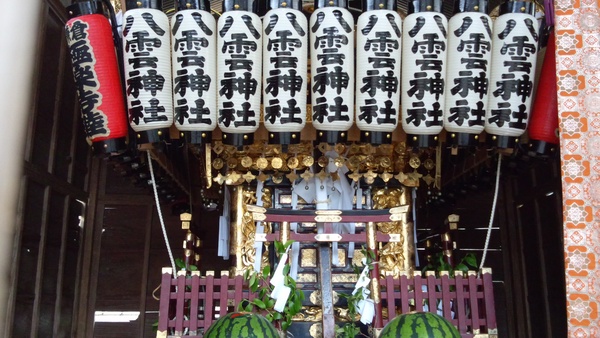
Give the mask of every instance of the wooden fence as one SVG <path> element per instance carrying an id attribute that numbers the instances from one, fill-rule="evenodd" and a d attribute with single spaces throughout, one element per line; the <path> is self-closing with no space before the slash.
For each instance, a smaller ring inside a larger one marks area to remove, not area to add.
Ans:
<path id="1" fill-rule="evenodd" d="M 480 278 L 473 272 L 469 272 L 467 276 L 450 277 L 448 272 L 442 272 L 439 278 L 431 274 L 422 277 L 419 271 L 410 277 L 404 275 L 396 279 L 389 276 L 380 280 L 380 299 L 388 315 L 382 314 L 384 324 L 398 314 L 413 311 L 423 311 L 426 305 L 431 312 L 439 311 L 459 329 L 463 338 L 497 337 L 497 329 L 494 306 L 491 270 L 485 268 Z M 238 304 L 244 299 L 253 299 L 253 294 L 249 292 L 242 276 L 230 277 L 227 272 L 223 272 L 217 278 L 212 271 L 201 277 L 198 272 L 193 272 L 190 276 L 181 271 L 176 278 L 172 278 L 172 270 L 164 267 L 161 285 L 159 320 L 157 337 L 202 337 L 205 328 L 209 327 L 218 317 L 237 310 Z"/>

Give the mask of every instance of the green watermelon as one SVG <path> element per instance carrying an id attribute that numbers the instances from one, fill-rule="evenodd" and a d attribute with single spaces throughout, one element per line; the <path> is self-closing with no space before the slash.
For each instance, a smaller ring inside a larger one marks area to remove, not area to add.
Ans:
<path id="1" fill-rule="evenodd" d="M 220 318 L 212 324 L 204 334 L 204 338 L 280 338 L 280 335 L 273 325 L 264 317 L 258 314 L 252 313 L 232 312 Z"/>
<path id="2" fill-rule="evenodd" d="M 461 338 L 459 331 L 446 319 L 436 314 L 427 312 L 417 312 L 399 315 L 387 324 L 382 331 L 379 338 Z"/>

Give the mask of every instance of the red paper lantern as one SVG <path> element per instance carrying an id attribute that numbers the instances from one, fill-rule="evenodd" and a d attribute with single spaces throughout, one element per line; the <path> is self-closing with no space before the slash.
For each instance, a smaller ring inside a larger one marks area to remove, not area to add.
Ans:
<path id="1" fill-rule="evenodd" d="M 529 129 L 529 135 L 531 139 L 531 146 L 535 152 L 542 154 L 552 148 L 552 145 L 558 145 L 559 141 L 558 134 L 558 111 L 557 94 L 555 44 L 555 35 L 553 29 L 548 39 L 548 43 L 542 67 L 535 101 L 534 101 Z"/>
<path id="2" fill-rule="evenodd" d="M 125 138 L 127 134 L 127 124 L 124 101 L 117 60 L 110 23 L 103 13 L 103 8 L 101 2 L 82 2 L 70 6 L 66 9 L 72 17 L 67 23 L 65 27 L 67 41 L 72 62 L 74 76 L 87 140 L 96 152 L 115 152 L 125 148 Z"/>

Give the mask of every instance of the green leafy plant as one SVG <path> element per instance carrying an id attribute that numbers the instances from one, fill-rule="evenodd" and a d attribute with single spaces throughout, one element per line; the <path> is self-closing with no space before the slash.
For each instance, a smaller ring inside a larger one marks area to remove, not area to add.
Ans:
<path id="1" fill-rule="evenodd" d="M 176 258 L 175 261 L 176 269 L 177 267 L 178 271 L 184 270 L 189 271 L 198 271 L 198 267 L 195 265 L 190 264 L 188 269 L 186 269 L 185 261 L 184 260 L 180 258 Z"/>
<path id="2" fill-rule="evenodd" d="M 435 271 L 437 277 L 439 277 L 441 271 L 449 271 L 450 276 L 454 278 L 456 270 L 465 273 L 469 270 L 474 270 L 478 269 L 477 260 L 475 254 L 471 253 L 466 254 L 455 266 L 450 265 L 445 261 L 444 256 L 442 252 L 438 252 L 433 256 L 432 261 L 422 268 L 422 272 L 424 273 L 427 271 Z"/>
<path id="3" fill-rule="evenodd" d="M 356 318 L 358 314 L 358 310 L 357 305 L 360 301 L 365 300 L 363 291 L 364 287 L 360 287 L 353 293 L 348 294 L 340 293 L 339 296 L 346 299 L 348 308 L 348 312 L 349 322 L 342 326 L 338 326 L 336 329 L 336 337 L 341 338 L 352 338 L 358 335 L 369 337 L 361 333 L 361 332 L 356 323 Z M 369 273 L 373 270 L 373 265 L 376 264 L 375 259 L 375 253 L 371 250 L 362 247 L 361 251 L 366 260 L 365 265 L 367 266 Z M 364 266 L 353 265 L 354 272 L 360 277 Z"/>
<path id="4" fill-rule="evenodd" d="M 291 326 L 293 317 L 301 311 L 304 298 L 304 293 L 300 290 L 298 290 L 295 280 L 289 276 L 290 266 L 288 262 L 282 262 L 279 264 L 285 264 L 283 268 L 284 285 L 290 288 L 290 294 L 284 307 L 282 313 L 274 310 L 275 302 L 270 296 L 275 287 L 268 282 L 272 277 L 270 266 L 266 266 L 259 272 L 252 270 L 247 270 L 244 275 L 251 292 L 258 296 L 251 300 L 244 300 L 240 303 L 238 308 L 240 311 L 253 312 L 262 312 L 268 320 L 272 322 L 275 326 L 285 332 Z M 285 243 L 275 241 L 274 244 L 276 252 L 279 258 L 284 254 L 294 241 L 289 241 Z"/>

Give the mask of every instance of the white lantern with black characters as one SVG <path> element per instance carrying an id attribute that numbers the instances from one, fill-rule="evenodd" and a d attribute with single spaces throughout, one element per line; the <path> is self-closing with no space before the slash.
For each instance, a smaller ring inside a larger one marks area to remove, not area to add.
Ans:
<path id="1" fill-rule="evenodd" d="M 391 143 L 392 133 L 397 127 L 400 117 L 400 78 L 402 35 L 402 20 L 396 11 L 396 1 L 376 0 L 365 0 L 363 6 L 364 12 L 359 17 L 357 22 L 356 91 L 356 123 L 361 132 L 361 141 L 373 144 Z"/>
<path id="2" fill-rule="evenodd" d="M 317 130 L 317 137 L 319 141 L 331 143 L 344 142 L 347 137 L 347 132 L 353 124 L 354 120 L 354 20 L 350 12 L 346 9 L 347 5 L 346 0 L 315 0 L 315 9 L 310 18 L 311 72 L 311 84 L 312 122 Z"/>
<path id="3" fill-rule="evenodd" d="M 294 144 L 300 142 L 300 133 L 306 124 L 308 35 L 308 25 L 306 17 L 301 11 L 302 1 L 274 0 L 269 3 L 271 8 L 265 15 L 263 21 L 263 88 L 264 122 L 269 135 L 268 139 L 270 143 L 285 144 Z"/>
<path id="4" fill-rule="evenodd" d="M 484 128 L 489 86 L 488 79 L 491 68 L 492 24 L 491 18 L 486 14 L 487 8 L 487 1 L 475 0 L 460 1 L 457 7 L 458 11 L 449 21 L 447 71 L 447 82 L 445 92 L 444 127 L 448 132 L 447 142 L 459 146 L 472 146 L 477 144 L 479 135 Z"/>
<path id="5" fill-rule="evenodd" d="M 497 146 L 501 148 L 513 147 L 519 137 L 523 134 L 527 126 L 529 117 L 534 84 L 538 46 L 538 22 L 533 15 L 535 8 L 535 3 L 517 1 L 509 1 L 500 6 L 500 14 L 494 24 L 493 34 L 492 65 L 488 106 L 485 124 L 485 131 L 489 134 L 488 138 Z"/>
<path id="6" fill-rule="evenodd" d="M 444 98 L 446 69 L 445 65 L 447 50 L 447 20 L 441 12 L 441 0 L 422 0 L 409 3 L 411 13 L 404 19 L 402 58 L 402 127 L 407 134 L 407 141 L 411 146 L 420 147 L 429 147 L 437 144 L 438 135 L 443 129 Z"/>
<path id="7" fill-rule="evenodd" d="M 178 5 L 179 10 L 171 19 L 172 48 L 173 94 L 175 127 L 186 134 L 192 143 L 200 143 L 211 140 L 211 133 L 217 126 L 216 103 L 216 21 L 210 12 L 210 5 L 208 1 L 188 0 L 179 0 Z"/>
<path id="8" fill-rule="evenodd" d="M 224 12 L 218 21 L 217 51 L 218 57 L 217 65 L 218 87 L 218 124 L 223 133 L 223 143 L 238 146 L 254 143 L 254 132 L 259 128 L 261 92 L 262 59 L 262 24 L 257 14 L 253 13 L 257 4 L 249 0 L 223 1 Z"/>
<path id="9" fill-rule="evenodd" d="M 126 95 L 127 100 L 129 121 L 132 129 L 138 133 L 138 141 L 143 142 L 156 142 L 168 135 L 168 129 L 173 123 L 173 103 L 171 75 L 170 31 L 169 20 L 165 13 L 153 6 L 157 6 L 156 2 L 147 1 L 127 1 L 127 10 L 124 15 L 123 35 Z"/>

